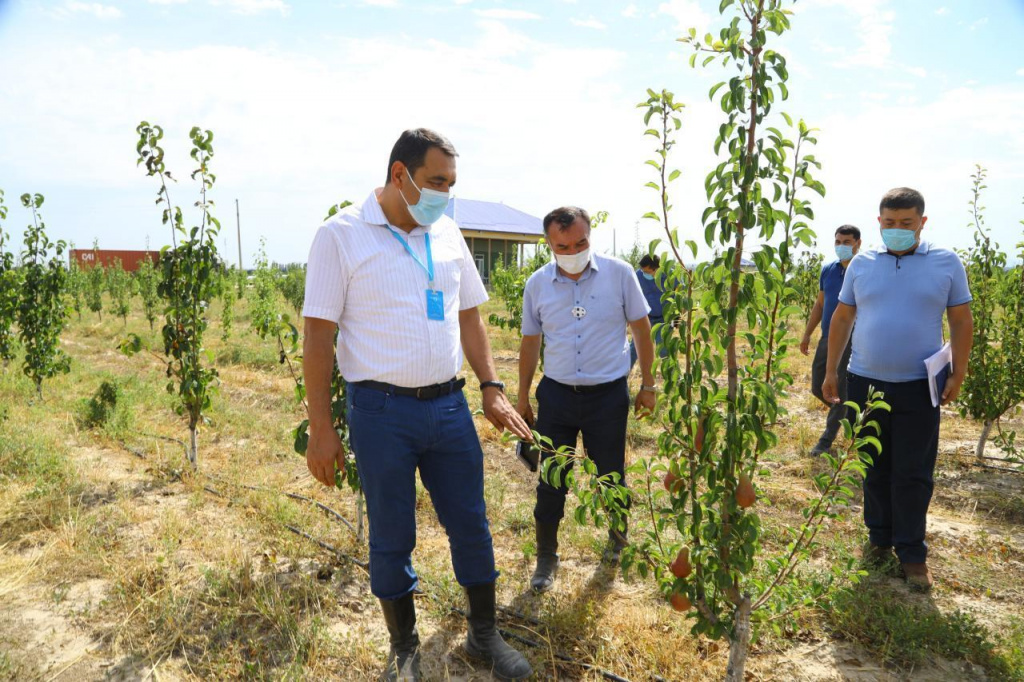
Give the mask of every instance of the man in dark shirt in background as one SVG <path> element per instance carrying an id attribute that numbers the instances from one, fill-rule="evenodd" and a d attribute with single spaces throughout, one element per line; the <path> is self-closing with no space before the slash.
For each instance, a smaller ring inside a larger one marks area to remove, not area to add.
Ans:
<path id="1" fill-rule="evenodd" d="M 645 255 L 640 260 L 636 275 L 642 291 L 650 309 L 648 316 L 652 330 L 655 325 L 663 322 L 663 310 L 661 298 L 663 292 L 661 282 L 657 277 L 657 272 L 660 266 L 660 258 L 655 255 Z M 631 371 L 637 360 L 635 340 L 630 340 L 630 369 Z M 655 334 L 655 346 L 660 345 L 661 339 L 660 328 Z"/>
<path id="2" fill-rule="evenodd" d="M 811 336 L 820 321 L 822 333 L 813 358 L 811 387 L 813 395 L 829 407 L 825 428 L 817 443 L 811 451 L 811 455 L 820 455 L 830 450 L 835 439 L 846 410 L 843 404 L 847 398 L 847 367 L 850 358 L 851 348 L 847 343 L 838 367 L 838 390 L 842 402 L 833 405 L 824 400 L 822 392 L 828 349 L 829 330 L 832 316 L 837 306 L 847 267 L 861 245 L 860 229 L 851 225 L 843 225 L 835 231 L 835 252 L 838 260 L 823 266 L 819 280 L 819 290 L 808 320 L 800 346 L 801 353 L 808 355 Z"/>

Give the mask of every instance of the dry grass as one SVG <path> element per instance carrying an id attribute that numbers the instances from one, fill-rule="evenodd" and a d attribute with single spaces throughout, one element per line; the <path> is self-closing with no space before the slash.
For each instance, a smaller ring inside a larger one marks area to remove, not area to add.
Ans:
<path id="1" fill-rule="evenodd" d="M 29 639 L 17 633 L 25 609 L 44 611 L 90 642 L 89 667 L 71 660 L 76 677 L 101 680 L 105 670 L 156 671 L 162 678 L 221 679 L 250 678 L 371 679 L 381 670 L 388 641 L 365 571 L 286 530 L 289 524 L 363 561 L 368 551 L 351 532 L 307 503 L 280 495 L 287 490 L 316 499 L 355 521 L 355 497 L 317 486 L 292 450 L 291 430 L 301 418 L 287 368 L 277 363 L 276 350 L 236 322 L 234 337 L 223 344 L 215 322 L 208 335 L 223 381 L 200 439 L 201 475 L 186 472 L 179 445 L 165 439 L 184 438 L 185 427 L 173 414 L 160 363 L 147 353 L 128 359 L 113 350 L 125 331 L 119 321 L 98 322 L 88 316 L 72 325 L 64 342 L 74 359 L 73 373 L 45 384 L 43 404 L 33 403 L 31 387 L 10 369 L 0 379 L 0 401 L 9 406 L 0 441 L 0 596 L 19 595 L 18 605 L 0 618 L 0 680 L 30 677 L 55 664 L 27 655 Z M 1011 670 L 1024 638 L 1018 618 L 1024 599 L 1024 493 L 1021 478 L 971 467 L 968 452 L 977 427 L 946 413 L 930 537 L 938 583 L 930 601 L 933 626 L 948 634 L 939 650 L 912 636 L 885 643 L 856 614 L 866 608 L 860 591 L 843 592 L 831 608 L 808 609 L 778 632 L 764 631 L 749 663 L 753 679 L 790 679 L 841 674 L 844 656 L 857 656 L 897 675 L 921 664 L 919 655 L 963 667 L 965 679 Z M 564 567 L 556 590 L 540 598 L 526 590 L 534 553 L 532 512 L 535 480 L 513 457 L 512 448 L 480 416 L 476 419 L 486 453 L 486 498 L 500 571 L 499 601 L 529 618 L 502 616 L 502 627 L 542 645 L 526 652 L 543 679 L 600 680 L 598 672 L 556 659 L 559 653 L 632 679 L 718 679 L 724 670 L 725 647 L 689 634 L 691 622 L 669 610 L 646 581 L 616 575 L 597 563 L 605 532 L 567 521 L 562 537 Z M 808 393 L 810 358 L 790 358 L 796 383 L 784 402 L 790 412 L 779 427 L 780 445 L 764 459 L 771 476 L 760 480 L 764 552 L 777 552 L 814 491 L 810 478 L 822 465 L 806 456 L 824 421 L 824 409 Z M 426 595 L 419 600 L 425 671 L 432 679 L 488 680 L 488 675 L 460 652 L 465 623 L 451 609 L 463 607 L 461 590 L 454 582 L 446 537 L 421 487 L 418 508 L 418 544 L 414 557 Z M 130 415 L 122 426 L 88 430 L 79 427 L 80 405 L 105 379 L 121 384 Z M 828 526 L 820 551 L 801 575 L 806 582 L 854 552 L 863 535 L 856 511 Z M 514 395 L 517 378 L 515 334 L 491 330 L 499 373 Z M 629 458 L 652 452 L 658 433 L 656 423 L 632 421 L 629 428 Z M 923 609 L 894 579 L 876 575 L 865 592 Z M 156 343 L 157 337 L 138 316 L 126 328 Z M 955 638 L 956 625 L 976 623 L 975 636 Z M 919 612 L 879 613 L 895 625 Z M 824 661 L 818 671 L 806 667 L 811 659 Z M 478 406 L 477 392 L 469 390 L 472 408 Z"/>

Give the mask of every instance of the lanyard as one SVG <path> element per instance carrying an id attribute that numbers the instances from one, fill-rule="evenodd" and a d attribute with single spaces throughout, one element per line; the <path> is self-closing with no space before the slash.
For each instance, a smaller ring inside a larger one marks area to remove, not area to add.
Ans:
<path id="1" fill-rule="evenodd" d="M 425 233 L 426 265 L 411 248 L 406 239 L 404 238 L 389 226 L 388 227 L 389 232 L 402 244 L 405 249 L 414 259 L 417 263 L 427 274 L 429 286 L 433 289 L 434 285 L 434 269 L 430 241 L 430 233 Z"/>

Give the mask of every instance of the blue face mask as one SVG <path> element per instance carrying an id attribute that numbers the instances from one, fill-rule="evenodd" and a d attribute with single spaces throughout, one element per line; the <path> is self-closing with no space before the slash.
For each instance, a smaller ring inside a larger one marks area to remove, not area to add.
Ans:
<path id="1" fill-rule="evenodd" d="M 644 271 L 641 271 L 642 276 L 647 280 L 649 281 L 653 281 L 654 279 L 654 274 L 648 273 Z"/>
<path id="2" fill-rule="evenodd" d="M 881 229 L 881 234 L 883 242 L 888 249 L 892 251 L 905 251 L 914 247 L 916 243 L 916 232 L 912 230 L 900 228 Z"/>
<path id="3" fill-rule="evenodd" d="M 853 258 L 853 247 L 849 245 L 835 245 L 835 251 L 836 255 L 840 261 L 847 261 Z"/>
<path id="4" fill-rule="evenodd" d="M 405 198 L 404 194 L 400 193 L 407 206 L 411 216 L 420 226 L 429 226 L 436 222 L 444 213 L 449 201 L 449 193 L 441 192 L 427 188 L 422 189 L 417 186 L 406 168 L 406 173 L 413 187 L 420 191 L 420 198 L 416 204 L 410 204 Z"/>

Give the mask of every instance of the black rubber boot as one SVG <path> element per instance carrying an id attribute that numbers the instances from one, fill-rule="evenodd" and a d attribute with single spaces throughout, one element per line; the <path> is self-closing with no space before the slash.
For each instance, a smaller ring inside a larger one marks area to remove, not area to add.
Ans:
<path id="1" fill-rule="evenodd" d="M 419 682 L 420 675 L 419 637 L 415 626 L 416 620 L 413 593 L 395 600 L 379 600 L 390 636 L 390 648 L 386 670 L 380 679 L 389 682 Z"/>
<path id="2" fill-rule="evenodd" d="M 464 646 L 467 654 L 490 665 L 492 674 L 500 680 L 522 680 L 532 675 L 532 668 L 526 658 L 518 651 L 507 644 L 502 638 L 496 627 L 495 582 L 466 588 L 466 592 L 469 604 L 467 638 Z"/>
<path id="3" fill-rule="evenodd" d="M 531 579 L 531 587 L 535 592 L 542 593 L 551 589 L 556 578 L 559 565 L 558 544 L 558 523 L 546 523 L 536 522 L 537 567 Z"/>

